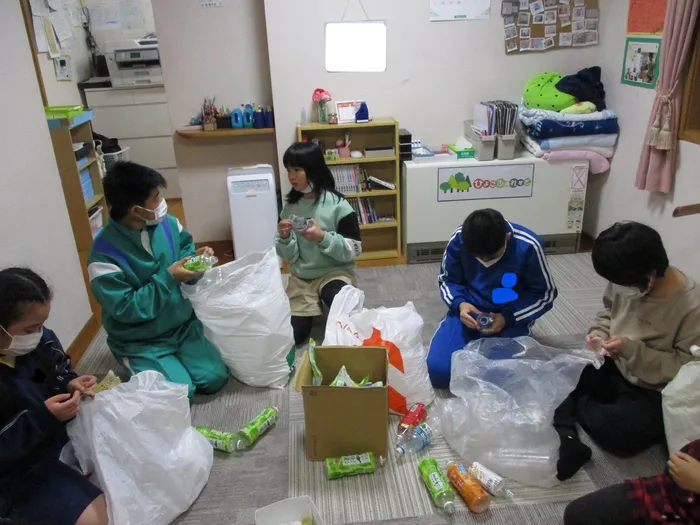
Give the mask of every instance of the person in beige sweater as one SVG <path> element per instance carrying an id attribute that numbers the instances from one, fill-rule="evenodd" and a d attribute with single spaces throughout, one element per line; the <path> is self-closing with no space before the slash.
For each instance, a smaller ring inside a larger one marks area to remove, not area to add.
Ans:
<path id="1" fill-rule="evenodd" d="M 601 233 L 595 241 L 592 253 L 592 262 L 597 273 L 609 281 L 603 296 L 603 306 L 585 339 L 588 347 L 594 350 L 604 350 L 607 356 L 600 370 L 590 366 L 585 369 L 575 390 L 555 412 L 554 425 L 561 438 L 558 478 L 562 480 L 572 477 L 591 457 L 591 449 L 579 441 L 576 422 L 604 449 L 618 456 L 634 455 L 665 438 L 660 392 L 676 375 L 681 367 L 694 359 L 690 350 L 691 346 L 700 344 L 700 288 L 694 280 L 670 264 L 660 236 L 653 228 L 632 221 L 617 223 Z"/>

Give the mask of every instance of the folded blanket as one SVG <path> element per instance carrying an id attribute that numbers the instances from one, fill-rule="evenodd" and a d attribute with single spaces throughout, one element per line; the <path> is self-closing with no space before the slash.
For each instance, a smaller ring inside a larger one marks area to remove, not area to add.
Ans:
<path id="1" fill-rule="evenodd" d="M 540 146 L 539 142 L 534 139 L 529 137 L 526 133 L 520 132 L 518 134 L 521 142 L 525 149 L 531 153 L 536 157 L 541 158 L 544 153 Z"/>
<path id="2" fill-rule="evenodd" d="M 520 120 L 527 126 L 533 126 L 537 121 L 544 120 L 551 120 L 571 122 L 604 120 L 618 117 L 613 110 L 607 110 L 586 114 L 567 114 L 536 108 L 528 108 L 521 104 L 518 109 Z"/>
<path id="3" fill-rule="evenodd" d="M 617 119 L 605 119 L 607 120 L 593 121 L 569 122 L 549 120 L 542 120 L 537 122 L 532 126 L 528 128 L 528 132 L 532 137 L 541 139 L 578 136 L 608 134 L 615 134 L 619 132 L 619 128 Z"/>
<path id="4" fill-rule="evenodd" d="M 560 151 L 556 151 L 546 152 L 543 157 L 546 160 L 550 162 L 578 160 L 589 160 L 589 173 L 598 174 L 607 171 L 610 167 L 610 162 L 603 156 L 598 153 L 590 151 L 572 150 L 562 150 Z"/>
<path id="5" fill-rule="evenodd" d="M 604 134 L 600 135 L 590 135 L 575 137 L 566 137 L 546 139 L 540 141 L 540 146 L 543 150 L 580 149 L 593 146 L 598 147 L 614 147 L 618 136 L 617 134 Z"/>
<path id="6" fill-rule="evenodd" d="M 540 142 L 539 142 L 526 134 L 521 132 L 519 135 L 520 140 L 526 150 L 533 154 L 535 157 L 539 158 L 543 157 L 546 153 L 554 151 L 569 150 L 575 149 L 568 146 L 562 146 L 562 150 L 555 148 L 544 151 L 540 146 Z M 608 159 L 613 157 L 614 153 L 614 147 L 579 146 L 575 148 L 576 151 L 591 152 L 596 153 Z"/>

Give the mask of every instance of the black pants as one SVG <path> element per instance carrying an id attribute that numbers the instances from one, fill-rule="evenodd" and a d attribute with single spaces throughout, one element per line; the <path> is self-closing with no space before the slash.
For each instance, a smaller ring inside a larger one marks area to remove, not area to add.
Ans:
<path id="1" fill-rule="evenodd" d="M 308 316 L 293 316 L 291 318 L 291 322 L 294 334 L 295 344 L 300 345 L 306 341 L 310 334 L 312 329 L 312 325 L 314 317 Z M 344 281 L 335 279 L 328 282 L 320 291 L 320 296 L 321 300 L 326 307 L 330 308 L 335 297 L 342 288 L 348 284 Z"/>
<path id="2" fill-rule="evenodd" d="M 635 512 L 637 505 L 634 500 L 628 498 L 629 487 L 625 484 L 619 484 L 604 488 L 573 501 L 567 506 L 564 515 L 564 525 L 643 525 L 647 523 L 646 518 L 635 518 Z"/>
<path id="3" fill-rule="evenodd" d="M 580 425 L 601 448 L 621 457 L 636 455 L 654 444 L 661 442 L 664 437 L 664 427 L 660 392 L 636 386 L 628 382 L 619 371 L 612 359 L 606 358 L 604 365 L 598 370 L 589 365 L 583 372 L 575 390 L 555 411 L 553 423 L 562 438 L 577 434 L 576 423 Z"/>

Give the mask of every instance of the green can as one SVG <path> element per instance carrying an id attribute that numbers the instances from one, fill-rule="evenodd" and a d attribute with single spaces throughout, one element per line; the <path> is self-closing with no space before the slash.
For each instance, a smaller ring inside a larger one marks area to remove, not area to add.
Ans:
<path id="1" fill-rule="evenodd" d="M 351 476 L 362 474 L 367 474 L 374 473 L 377 468 L 377 463 L 374 455 L 371 451 L 366 453 L 326 459 L 327 479 L 331 480 Z"/>
<path id="2" fill-rule="evenodd" d="M 201 426 L 195 426 L 194 428 L 206 438 L 213 447 L 214 449 L 229 453 L 233 452 L 235 448 L 234 440 L 235 434 L 230 432 L 223 432 L 214 430 Z"/>
<path id="3" fill-rule="evenodd" d="M 236 449 L 240 451 L 250 448 L 258 439 L 268 431 L 278 422 L 279 412 L 276 407 L 270 407 L 265 409 L 255 418 L 247 424 L 238 432 L 237 437 Z"/>
<path id="4" fill-rule="evenodd" d="M 434 458 L 425 458 L 418 464 L 418 468 L 423 481 L 429 491 L 434 504 L 448 514 L 453 514 L 455 510 L 454 499 L 455 501 L 455 494 L 440 468 L 437 462 Z"/>

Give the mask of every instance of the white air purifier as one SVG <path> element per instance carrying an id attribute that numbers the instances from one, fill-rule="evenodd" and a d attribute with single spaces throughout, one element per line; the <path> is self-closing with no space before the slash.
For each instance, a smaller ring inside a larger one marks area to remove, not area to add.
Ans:
<path id="1" fill-rule="evenodd" d="M 273 246 L 278 222 L 278 210 L 275 180 L 273 166 L 266 164 L 261 164 L 255 166 L 229 169 L 227 180 L 227 189 L 229 200 L 231 227 L 235 259 L 238 259 L 252 252 L 265 251 Z"/>

